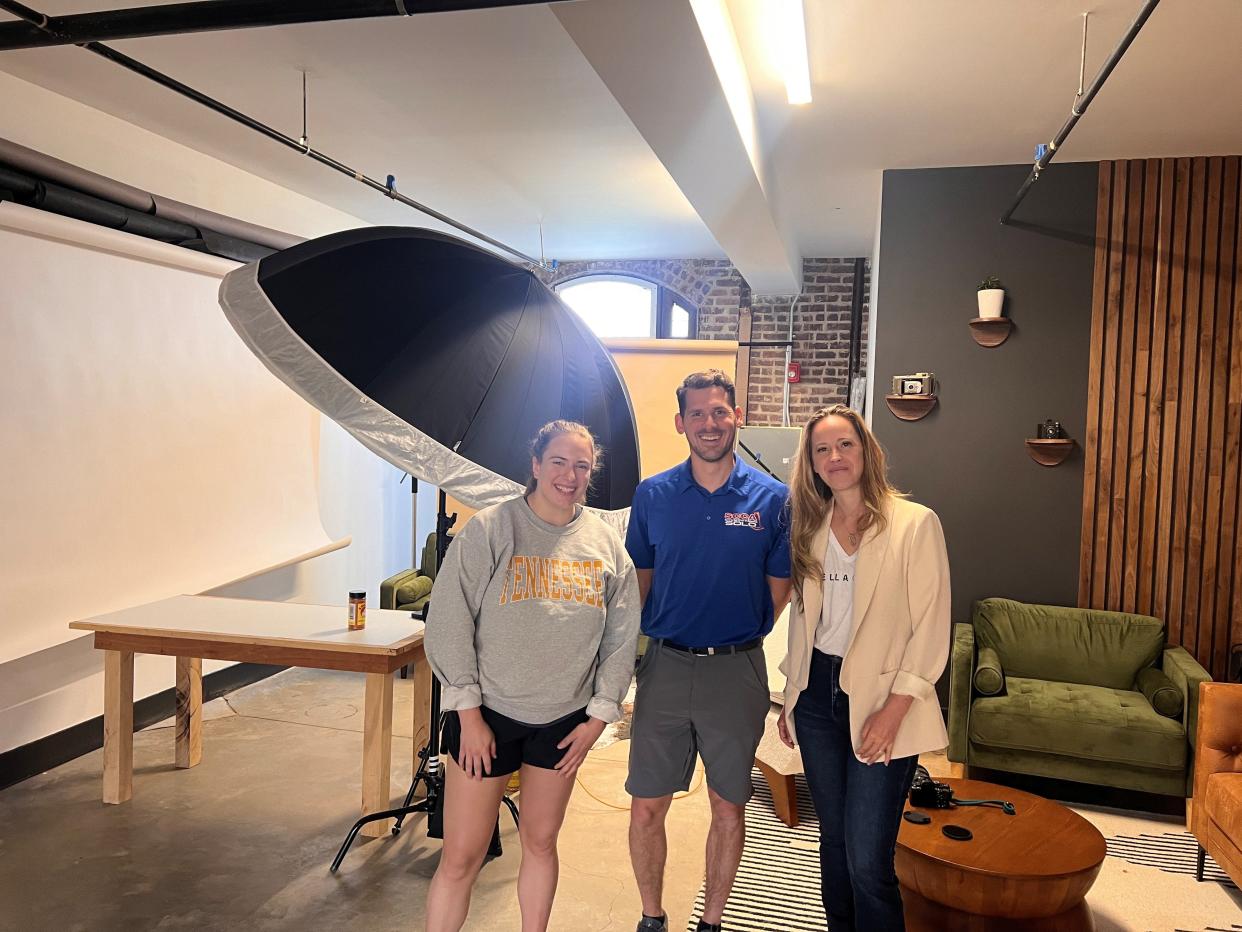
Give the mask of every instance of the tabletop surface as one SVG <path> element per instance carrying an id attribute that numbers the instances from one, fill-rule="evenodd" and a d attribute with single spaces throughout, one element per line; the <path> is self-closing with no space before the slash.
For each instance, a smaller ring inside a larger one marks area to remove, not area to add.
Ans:
<path id="1" fill-rule="evenodd" d="M 183 595 L 70 623 L 72 629 L 150 637 L 185 638 L 229 643 L 264 644 L 339 652 L 393 654 L 421 641 L 425 626 L 407 611 L 367 609 L 365 629 L 354 631 L 347 630 L 347 606 L 329 606 L 200 596 Z"/>
<path id="2" fill-rule="evenodd" d="M 1056 877 L 1089 870 L 1102 862 L 1107 851 L 1103 836 L 1091 823 L 1062 804 L 1019 790 L 980 781 L 949 778 L 941 781 L 950 785 L 957 799 L 998 799 L 1013 802 L 1017 812 L 1012 817 L 993 807 L 958 807 L 946 810 L 907 806 L 932 817 L 931 825 L 916 825 L 902 819 L 897 846 L 963 870 L 1010 877 Z M 961 825 L 973 832 L 973 839 L 963 842 L 946 838 L 940 831 L 945 824 Z"/>

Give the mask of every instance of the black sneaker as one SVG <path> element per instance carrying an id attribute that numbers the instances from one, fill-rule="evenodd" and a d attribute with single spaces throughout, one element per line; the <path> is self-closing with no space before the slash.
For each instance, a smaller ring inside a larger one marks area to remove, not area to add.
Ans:
<path id="1" fill-rule="evenodd" d="M 666 932 L 667 928 L 667 915 L 655 918 L 644 915 L 637 926 L 636 932 Z"/>
<path id="2" fill-rule="evenodd" d="M 700 919 L 695 932 L 722 932 L 722 926 L 718 924 L 710 924 Z"/>

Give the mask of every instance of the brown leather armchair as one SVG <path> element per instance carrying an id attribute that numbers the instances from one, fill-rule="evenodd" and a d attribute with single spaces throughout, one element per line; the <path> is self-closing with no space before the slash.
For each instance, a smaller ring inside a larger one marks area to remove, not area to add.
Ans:
<path id="1" fill-rule="evenodd" d="M 1242 684 L 1201 683 L 1194 757 L 1193 801 L 1191 807 L 1191 830 L 1199 844 L 1196 879 L 1203 880 L 1204 856 L 1207 852 L 1235 882 L 1242 886 Z"/>

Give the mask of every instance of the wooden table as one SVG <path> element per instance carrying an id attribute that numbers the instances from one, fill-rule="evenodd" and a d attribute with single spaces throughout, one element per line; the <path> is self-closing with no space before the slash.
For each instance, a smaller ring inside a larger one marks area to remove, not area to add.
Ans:
<path id="1" fill-rule="evenodd" d="M 1016 932 L 1093 930 L 1095 925 L 1084 898 L 1098 874 L 1106 854 L 1105 839 L 1091 823 L 1064 806 L 1028 793 L 975 780 L 947 779 L 956 797 L 964 799 L 1000 799 L 1012 802 L 1018 811 L 1013 817 L 991 807 L 963 807 L 947 810 L 908 808 L 931 816 L 930 825 L 914 825 L 902 819 L 897 845 L 895 862 L 910 929 L 1012 930 Z M 965 842 L 948 839 L 940 831 L 945 824 L 961 825 L 973 832 L 973 839 Z"/>
<path id="2" fill-rule="evenodd" d="M 202 658 L 366 673 L 364 708 L 362 814 L 389 809 L 394 671 L 407 664 L 414 665 L 414 762 L 429 733 L 430 671 L 423 654 L 423 624 L 402 611 L 368 610 L 365 630 L 347 631 L 346 606 L 323 606 L 184 595 L 69 624 L 71 628 L 94 632 L 94 647 L 105 652 L 103 802 L 117 804 L 131 799 L 133 791 L 133 674 L 135 653 L 176 656 L 176 767 L 189 768 L 200 763 L 202 752 Z M 363 833 L 375 837 L 387 834 L 394 820 L 369 822 Z"/>

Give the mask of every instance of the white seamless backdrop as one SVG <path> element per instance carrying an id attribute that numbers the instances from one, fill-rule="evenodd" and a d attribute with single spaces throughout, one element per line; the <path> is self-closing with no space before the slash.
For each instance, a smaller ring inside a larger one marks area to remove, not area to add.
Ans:
<path id="1" fill-rule="evenodd" d="M 102 695 L 99 656 L 68 621 L 172 595 L 210 590 L 253 597 L 343 603 L 348 586 L 377 590 L 379 579 L 409 563 L 409 495 L 398 473 L 330 424 L 265 370 L 234 333 L 215 300 L 220 278 L 234 263 L 9 204 L 1 204 L 0 223 L 0 434 L 5 438 L 0 505 L 0 753 L 99 714 Z M 172 686 L 172 658 L 143 657 L 136 666 L 136 698 Z M 347 544 L 356 525 L 364 528 L 362 551 L 329 552 Z M 207 662 L 205 673 L 226 664 Z"/>

